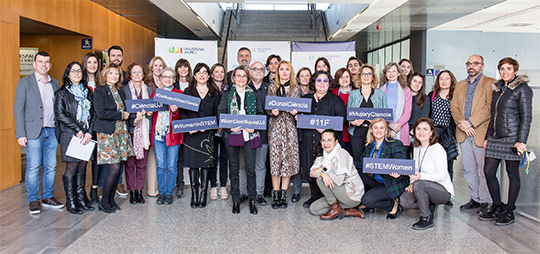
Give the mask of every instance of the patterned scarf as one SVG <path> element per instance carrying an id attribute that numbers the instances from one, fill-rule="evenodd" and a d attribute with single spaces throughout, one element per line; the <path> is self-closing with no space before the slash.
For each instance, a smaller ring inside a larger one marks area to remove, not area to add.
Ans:
<path id="1" fill-rule="evenodd" d="M 149 149 L 149 136 L 147 135 L 149 126 L 148 119 L 144 115 L 142 120 L 135 126 L 133 136 L 133 146 L 136 159 L 144 159 L 144 149 Z M 147 88 L 147 86 L 143 83 L 141 87 L 141 99 L 149 99 Z M 136 88 L 130 80 L 129 87 L 131 94 L 132 99 L 137 99 L 139 98 L 136 93 Z"/>
<path id="2" fill-rule="evenodd" d="M 276 94 L 276 95 L 281 97 L 285 97 L 287 96 L 286 92 L 286 88 L 290 86 L 290 82 L 287 82 L 284 84 L 279 85 L 279 88 Z"/>
<path id="3" fill-rule="evenodd" d="M 72 85 L 66 87 L 69 92 L 73 95 L 78 103 L 77 112 L 77 120 L 84 123 L 85 128 L 88 128 L 89 124 L 90 112 L 91 104 L 89 100 L 87 99 L 88 89 L 81 84 L 80 84 L 76 86 L 72 84 Z"/>
<path id="4" fill-rule="evenodd" d="M 256 102 L 257 102 L 255 93 L 250 87 L 246 85 L 245 90 L 245 99 L 244 104 L 247 105 L 247 112 L 245 113 L 252 115 L 256 115 Z M 228 99 L 228 106 L 230 114 L 239 114 L 239 103 L 237 100 L 237 95 L 236 86 L 231 86 L 231 87 Z M 249 133 L 249 139 L 252 140 L 260 135 L 257 130 L 252 133 Z"/>

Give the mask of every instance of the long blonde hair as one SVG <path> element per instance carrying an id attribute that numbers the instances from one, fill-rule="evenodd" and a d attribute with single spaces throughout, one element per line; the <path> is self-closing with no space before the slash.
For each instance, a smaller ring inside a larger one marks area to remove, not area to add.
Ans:
<path id="1" fill-rule="evenodd" d="M 390 134 L 388 123 L 382 118 L 374 118 L 371 122 L 368 130 L 367 137 L 367 141 L 366 146 L 374 142 L 375 140 L 375 139 L 372 133 L 372 127 L 376 124 L 380 122 L 383 122 L 385 126 L 386 132 L 385 137 L 385 141 L 390 142 L 392 142 L 392 138 Z"/>
<path id="2" fill-rule="evenodd" d="M 408 83 L 407 82 L 407 78 L 404 74 L 401 68 L 398 64 L 394 62 L 389 62 L 384 68 L 382 72 L 382 74 L 380 78 L 381 82 L 381 85 L 385 85 L 388 81 L 386 77 L 386 75 L 387 71 L 393 67 L 397 67 L 396 68 L 398 72 L 398 81 L 402 89 L 408 88 L 407 87 Z"/>
<path id="3" fill-rule="evenodd" d="M 281 82 L 279 74 L 279 69 L 282 64 L 286 64 L 288 66 L 290 73 L 289 77 L 290 89 L 289 91 L 291 91 L 295 89 L 297 85 L 297 82 L 295 77 L 294 70 L 290 62 L 285 60 L 283 60 L 279 62 L 277 66 L 277 69 L 274 81 L 275 87 L 276 87 L 274 93 L 277 94 L 277 90 L 278 91 L 281 84 Z"/>

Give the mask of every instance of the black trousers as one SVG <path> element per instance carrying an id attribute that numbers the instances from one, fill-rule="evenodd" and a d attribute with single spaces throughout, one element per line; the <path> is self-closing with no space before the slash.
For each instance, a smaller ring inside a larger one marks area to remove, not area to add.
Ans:
<path id="1" fill-rule="evenodd" d="M 384 184 L 376 181 L 372 176 L 362 173 L 360 175 L 363 181 L 364 185 L 371 187 L 364 194 L 361 201 L 362 204 L 369 208 L 374 208 L 381 209 L 385 210 L 389 212 L 392 211 L 394 205 L 394 201 L 389 195 Z"/>
<path id="2" fill-rule="evenodd" d="M 177 166 L 177 173 L 176 186 L 182 188 L 183 190 L 184 184 L 184 170 L 183 153 L 183 149 L 179 149 L 179 152 Z"/>
<path id="3" fill-rule="evenodd" d="M 226 145 L 227 149 L 227 153 L 229 158 L 229 177 L 231 184 L 231 192 L 232 198 L 234 203 L 239 203 L 241 200 L 240 188 L 239 183 L 239 176 L 240 162 L 239 160 L 240 152 L 243 152 L 244 155 L 247 185 L 247 189 L 248 195 L 251 200 L 256 200 L 256 177 L 255 173 L 256 153 L 257 149 L 251 149 L 251 142 L 245 142 L 245 147 L 237 147 Z M 226 138 L 225 142 L 228 144 L 228 140 Z"/>

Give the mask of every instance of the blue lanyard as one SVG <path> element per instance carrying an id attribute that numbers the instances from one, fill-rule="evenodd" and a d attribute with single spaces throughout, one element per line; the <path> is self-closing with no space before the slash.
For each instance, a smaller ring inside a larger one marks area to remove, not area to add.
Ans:
<path id="1" fill-rule="evenodd" d="M 377 153 L 377 157 L 375 158 L 379 158 L 382 150 L 382 146 L 384 143 L 384 138 Z M 377 146 L 375 141 L 374 144 L 370 154 L 370 158 L 373 158 L 373 154 Z"/>

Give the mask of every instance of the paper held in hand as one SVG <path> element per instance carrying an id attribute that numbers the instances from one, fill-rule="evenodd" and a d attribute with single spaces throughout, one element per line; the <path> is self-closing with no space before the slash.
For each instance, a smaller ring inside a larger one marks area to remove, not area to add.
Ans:
<path id="1" fill-rule="evenodd" d="M 85 161 L 89 161 L 96 145 L 96 141 L 92 140 L 91 139 L 89 143 L 85 145 L 84 145 L 80 142 L 83 140 L 75 136 L 73 136 L 69 144 L 66 152 L 66 156 L 67 156 Z"/>

